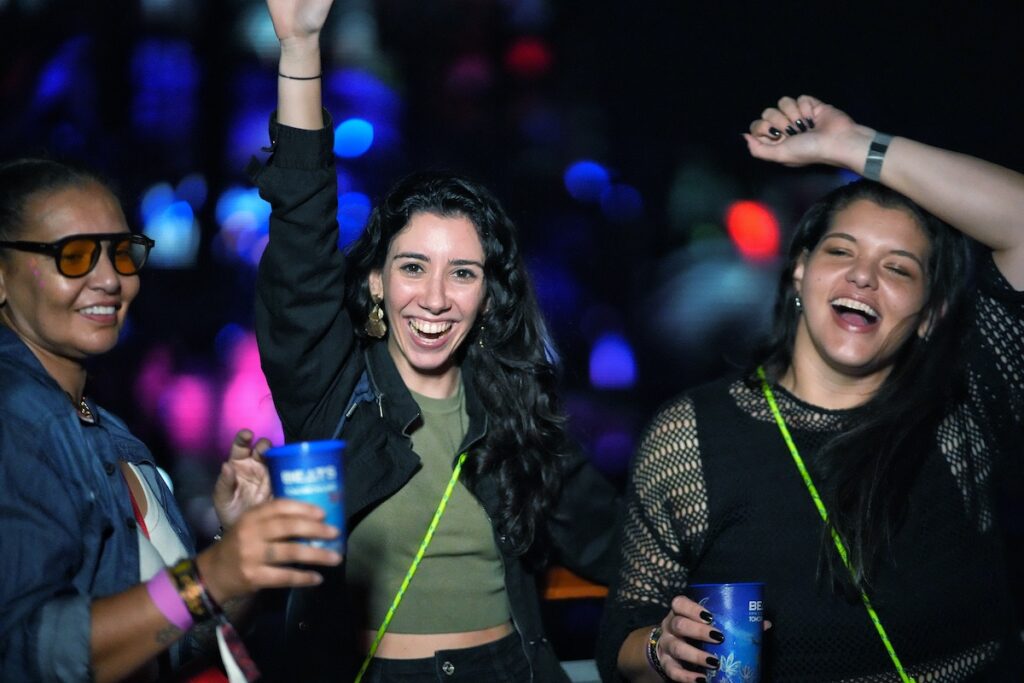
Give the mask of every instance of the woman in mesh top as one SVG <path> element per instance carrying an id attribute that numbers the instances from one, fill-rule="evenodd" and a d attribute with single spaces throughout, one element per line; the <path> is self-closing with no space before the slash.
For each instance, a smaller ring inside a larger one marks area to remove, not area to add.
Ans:
<path id="1" fill-rule="evenodd" d="M 704 681 L 704 667 L 721 670 L 719 680 L 744 680 L 698 646 L 724 638 L 712 616 L 682 594 L 689 583 L 764 581 L 766 617 L 774 624 L 764 640 L 762 681 L 897 681 L 902 679 L 860 600 L 862 589 L 869 597 L 907 676 L 919 681 L 1021 680 L 1020 637 L 992 500 L 1001 467 L 1020 464 L 1024 399 L 1024 176 L 981 160 L 878 133 L 814 97 L 783 98 L 751 125 L 748 144 L 752 156 L 792 166 L 826 163 L 873 177 L 836 189 L 812 207 L 798 225 L 779 286 L 774 330 L 754 369 L 691 391 L 663 408 L 646 432 L 635 461 L 628 493 L 622 563 L 603 623 L 600 662 L 605 680 Z M 782 435 L 781 418 L 821 495 L 831 522 L 849 551 L 850 570 L 843 566 Z M 970 287 L 964 234 L 987 248 L 975 265 Z M 773 394 L 780 417 L 768 405 Z"/>

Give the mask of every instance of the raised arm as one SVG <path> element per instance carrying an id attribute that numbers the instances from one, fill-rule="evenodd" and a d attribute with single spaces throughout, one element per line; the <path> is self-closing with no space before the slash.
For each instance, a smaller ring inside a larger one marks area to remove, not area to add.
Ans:
<path id="1" fill-rule="evenodd" d="M 284 125 L 307 130 L 320 130 L 324 125 L 322 114 L 322 71 L 320 49 L 320 33 L 325 22 L 333 0 L 267 0 L 267 4 L 281 48 L 278 76 L 278 122 Z"/>
<path id="2" fill-rule="evenodd" d="M 883 155 L 879 181 L 905 195 L 935 215 L 992 250 L 995 263 L 1011 285 L 1019 290 L 1024 289 L 1024 175 L 974 157 L 934 147 L 902 137 L 894 137 Z M 745 135 L 750 153 L 757 158 L 792 166 L 820 163 L 841 167 L 862 174 L 876 130 L 856 123 L 844 112 L 811 96 L 783 97 L 776 107 L 767 109 L 750 125 L 750 133 Z"/>
<path id="3" fill-rule="evenodd" d="M 337 182 L 333 151 L 333 130 L 324 117 L 321 103 L 319 35 L 331 4 L 328 0 L 267 0 L 281 47 L 279 70 L 279 107 L 276 121 L 270 125 L 274 151 L 266 164 L 251 175 L 263 198 L 271 204 L 269 243 L 260 261 L 255 312 L 255 325 L 262 365 L 288 440 L 329 438 L 337 424 L 346 400 L 358 378 L 358 369 L 348 361 L 357 350 L 355 335 L 344 305 L 345 259 L 338 247 Z"/>

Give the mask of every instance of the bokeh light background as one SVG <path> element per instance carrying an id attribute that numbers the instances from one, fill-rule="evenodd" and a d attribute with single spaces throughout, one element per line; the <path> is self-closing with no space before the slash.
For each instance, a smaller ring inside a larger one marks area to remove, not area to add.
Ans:
<path id="1" fill-rule="evenodd" d="M 600 468 L 621 484 L 645 421 L 669 396 L 741 364 L 768 322 L 780 261 L 791 226 L 812 199 L 854 176 L 827 169 L 787 170 L 749 159 L 739 133 L 781 94 L 814 93 L 868 124 L 1024 168 L 1021 28 L 1024 5 L 1017 3 L 900 4 L 625 2 L 558 0 L 338 0 L 324 34 L 324 94 L 337 131 L 341 247 L 359 234 L 372 203 L 401 173 L 436 166 L 471 174 L 494 189 L 520 227 L 528 263 L 565 365 L 565 396 L 574 431 Z M 245 176 L 245 164 L 267 144 L 267 119 L 275 100 L 277 43 L 263 4 L 255 0 L 110 0 L 106 1 L 0 0 L 0 156 L 49 154 L 82 162 L 116 181 L 130 221 L 159 242 L 120 347 L 93 366 L 88 393 L 124 417 L 170 472 L 200 534 L 217 527 L 208 502 L 210 486 L 234 430 L 245 425 L 280 442 L 281 433 L 259 365 L 252 329 L 254 270 L 266 243 L 268 210 Z M 1019 541 L 1023 516 L 1013 508 L 1008 527 Z"/>

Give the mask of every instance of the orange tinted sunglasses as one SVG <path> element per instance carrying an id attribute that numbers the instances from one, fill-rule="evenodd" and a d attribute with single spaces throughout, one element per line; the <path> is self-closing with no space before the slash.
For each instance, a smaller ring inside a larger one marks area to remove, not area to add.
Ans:
<path id="1" fill-rule="evenodd" d="M 1 241 L 0 247 L 36 253 L 48 254 L 54 258 L 58 272 L 69 278 L 84 277 L 94 269 L 99 260 L 103 241 L 108 243 L 107 253 L 116 272 L 122 275 L 135 275 L 141 270 L 147 260 L 149 252 L 155 244 L 154 240 L 143 235 L 128 233 L 92 233 L 71 235 L 51 243 L 20 241 Z"/>

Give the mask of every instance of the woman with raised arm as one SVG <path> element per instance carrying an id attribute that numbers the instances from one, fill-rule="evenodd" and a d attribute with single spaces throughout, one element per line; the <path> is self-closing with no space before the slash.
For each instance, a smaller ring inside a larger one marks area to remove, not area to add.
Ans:
<path id="1" fill-rule="evenodd" d="M 323 523 L 320 509 L 291 501 L 262 502 L 269 497 L 266 472 L 258 457 L 270 443 L 240 431 L 214 491 L 215 508 L 226 530 L 223 540 L 197 556 L 180 511 L 146 447 L 116 417 L 85 396 L 87 359 L 112 349 L 140 286 L 139 274 L 154 243 L 145 236 L 131 233 L 116 197 L 95 175 L 53 161 L 23 158 L 0 166 L 0 492 L 0 681 L 77 681 L 154 680 L 169 673 L 159 662 L 169 647 L 172 661 L 182 664 L 204 627 L 224 623 L 219 604 L 227 607 L 261 588 L 311 585 L 321 580 L 317 573 L 288 567 L 292 562 L 327 566 L 341 561 L 336 554 L 288 541 L 289 536 L 332 538 L 339 532 Z"/>
<path id="2" fill-rule="evenodd" d="M 806 96 L 782 99 L 753 123 L 746 138 L 752 156 L 792 166 L 822 163 L 849 169 L 868 178 L 837 189 L 812 206 L 797 227 L 778 289 L 773 334 L 750 370 L 689 392 L 664 408 L 650 425 L 635 460 L 628 495 L 621 568 L 602 626 L 602 673 L 605 680 L 704 681 L 706 668 L 743 680 L 701 647 L 724 639 L 716 618 L 684 595 L 689 583 L 765 581 L 765 611 L 773 626 L 764 636 L 762 681 L 1020 681 L 1021 645 L 994 508 L 993 489 L 1002 465 L 1020 463 L 1024 408 L 1024 176 L 989 163 L 863 127 L 834 107 Z M 971 279 L 964 234 L 985 246 Z M 819 492 L 825 513 L 818 512 L 809 492 L 812 486 Z M 878 620 L 877 629 L 865 607 L 870 604 Z"/>
<path id="3" fill-rule="evenodd" d="M 362 662 L 361 680 L 437 680 L 439 676 L 474 681 L 566 681 L 541 625 L 537 583 L 540 569 L 549 557 L 591 578 L 607 582 L 613 567 L 614 491 L 571 445 L 560 410 L 550 341 L 518 249 L 515 228 L 493 196 L 477 183 L 445 173 L 418 173 L 399 181 L 372 212 L 365 231 L 345 253 L 339 252 L 332 127 L 321 110 L 319 37 L 330 3 L 268 1 L 281 46 L 278 113 L 271 125 L 272 157 L 253 177 L 272 208 L 269 243 L 259 266 L 257 332 L 263 365 L 288 439 L 323 439 L 338 434 L 345 439 L 345 504 L 350 533 L 343 576 L 331 576 L 322 589 L 293 592 L 289 607 L 289 661 L 294 663 L 296 681 L 347 680 Z M 358 655 L 346 662 L 345 620 L 355 628 Z M 343 608 L 342 592 L 362 605 Z"/>

